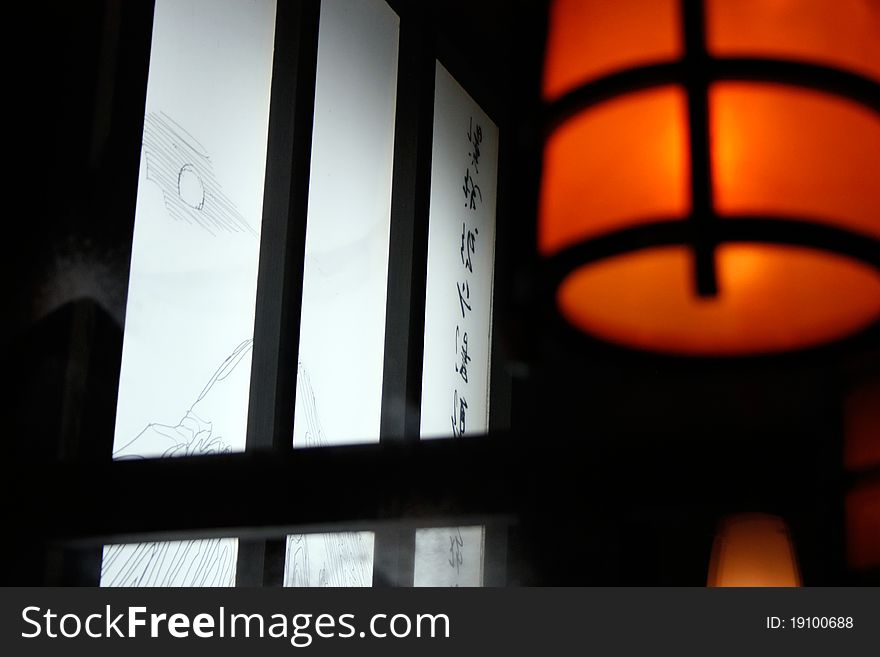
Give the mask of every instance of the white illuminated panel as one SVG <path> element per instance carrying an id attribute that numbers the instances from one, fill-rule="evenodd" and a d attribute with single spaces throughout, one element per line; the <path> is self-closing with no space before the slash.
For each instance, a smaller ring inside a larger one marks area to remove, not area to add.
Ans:
<path id="1" fill-rule="evenodd" d="M 498 144 L 498 128 L 441 64 L 436 66 L 431 187 L 429 219 L 421 422 L 421 438 L 458 437 L 484 433 L 488 430 Z M 477 586 L 482 585 L 484 530 L 480 527 L 417 530 L 414 581 L 416 586 Z M 450 481 L 453 486 L 457 473 L 450 473 Z"/>
<path id="2" fill-rule="evenodd" d="M 142 148 L 113 454 L 116 459 L 208 454 L 244 450 L 245 443 L 274 38 L 276 0 L 156 0 Z M 237 542 L 233 539 L 106 546 L 101 585 L 233 585 Z M 212 491 L 206 490 L 195 499 L 180 499 L 179 505 L 196 509 L 212 503 Z"/>
<path id="3" fill-rule="evenodd" d="M 421 423 L 421 438 L 460 436 L 484 433 L 488 430 L 492 303 L 494 264 L 498 137 L 498 128 L 439 62 L 436 72 L 428 247 Z"/>
<path id="4" fill-rule="evenodd" d="M 471 527 L 420 529 L 416 531 L 414 587 L 429 586 L 446 587 L 465 586 L 481 586 L 483 582 L 483 558 L 484 528 L 480 526 Z"/>
<path id="5" fill-rule="evenodd" d="M 314 398 L 314 409 L 327 444 L 378 442 L 380 423 L 389 246 L 393 148 L 396 99 L 399 17 L 381 0 L 332 0 L 321 4 L 301 323 L 299 362 L 308 375 Z M 298 386 L 293 440 L 295 448 L 310 445 L 304 401 Z"/>
<path id="6" fill-rule="evenodd" d="M 394 130 L 396 102 L 399 18 L 383 0 L 334 0 L 321 2 L 301 324 L 293 445 L 297 448 L 379 441 L 389 247 Z M 369 586 L 372 581 L 373 542 L 371 533 L 289 536 L 285 581 L 287 586 Z M 330 472 L 325 480 L 328 488 L 346 485 Z"/>
<path id="7" fill-rule="evenodd" d="M 237 539 L 198 540 L 170 541 L 105 546 L 101 572 L 101 586 L 108 587 L 228 587 L 234 585 L 237 548 Z"/>
<path id="8" fill-rule="evenodd" d="M 372 585 L 374 541 L 374 534 L 370 532 L 340 532 L 334 533 L 295 535 L 288 537 L 283 586 L 294 587 L 368 587 Z"/>

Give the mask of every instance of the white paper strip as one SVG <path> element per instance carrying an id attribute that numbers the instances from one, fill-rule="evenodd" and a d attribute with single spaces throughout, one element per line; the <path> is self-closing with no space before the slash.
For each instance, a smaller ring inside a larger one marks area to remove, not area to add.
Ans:
<path id="1" fill-rule="evenodd" d="M 369 587 L 372 583 L 373 568 L 374 536 L 373 532 L 341 532 L 337 533 L 298 535 L 288 536 L 284 580 L 284 586 L 291 587 Z"/>
<path id="2" fill-rule="evenodd" d="M 399 19 L 383 0 L 333 0 L 321 4 L 303 292 L 299 360 L 310 379 L 316 413 L 327 444 L 378 442 L 380 422 L 390 225 L 391 189 L 397 74 Z M 308 446 L 305 412 L 298 387 L 293 441 L 295 447 Z"/>
<path id="3" fill-rule="evenodd" d="M 498 128 L 441 64 L 436 64 L 431 191 L 430 199 L 421 418 L 421 438 L 462 437 L 488 431 L 497 175 Z M 484 531 L 482 527 L 423 529 L 416 533 L 415 586 L 482 586 Z M 450 473 L 450 485 L 454 485 L 457 473 Z"/>
<path id="4" fill-rule="evenodd" d="M 155 8 L 143 140 L 114 443 L 114 459 L 207 454 L 244 450 L 245 441 L 274 41 L 276 0 L 157 0 Z M 102 585 L 230 585 L 234 582 L 236 547 L 234 538 L 106 547 Z M 178 504 L 196 507 L 211 503 L 210 489 L 195 499 L 183 499 Z"/>
<path id="5" fill-rule="evenodd" d="M 497 127 L 440 63 L 436 71 L 425 317 L 425 340 L 422 384 L 421 435 L 423 439 L 478 434 L 488 431 L 489 370 L 491 355 L 491 330 L 494 265 L 498 138 Z"/>
<path id="6" fill-rule="evenodd" d="M 334 0 L 321 3 L 300 341 L 293 443 L 295 448 L 379 441 L 389 247 L 392 174 L 399 32 L 399 18 L 383 0 Z M 288 537 L 285 586 L 368 586 L 372 583 L 373 533 L 344 533 Z M 327 472 L 326 488 L 345 487 L 345 482 Z"/>
<path id="7" fill-rule="evenodd" d="M 414 586 L 419 587 L 435 586 L 440 587 L 468 587 L 481 586 L 483 582 L 484 552 L 484 528 L 480 526 L 472 527 L 420 529 L 416 531 Z"/>

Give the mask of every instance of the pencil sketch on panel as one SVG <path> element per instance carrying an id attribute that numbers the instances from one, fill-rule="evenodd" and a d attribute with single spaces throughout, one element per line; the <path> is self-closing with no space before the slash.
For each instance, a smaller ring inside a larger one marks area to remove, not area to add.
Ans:
<path id="1" fill-rule="evenodd" d="M 113 456 L 114 460 L 154 457 L 188 456 L 226 453 L 230 451 L 229 445 L 215 428 L 211 417 L 224 411 L 226 400 L 221 401 L 210 394 L 218 384 L 231 376 L 245 357 L 249 356 L 253 345 L 253 339 L 248 339 L 236 346 L 215 371 L 193 403 L 176 425 L 149 423 L 137 436 L 114 451 Z M 143 450 L 141 446 L 149 440 L 149 447 Z M 162 445 L 161 451 L 157 453 L 157 445 Z"/>
<path id="2" fill-rule="evenodd" d="M 372 547 L 373 536 L 371 532 L 340 532 L 331 533 L 288 536 L 285 571 L 285 585 L 292 587 L 369 587 L 372 582 Z M 298 367 L 297 386 L 302 404 L 298 410 L 303 413 L 306 422 L 305 447 L 319 447 L 328 445 L 319 420 L 314 392 L 307 372 L 300 361 Z"/>
<path id="3" fill-rule="evenodd" d="M 109 545 L 105 547 L 101 579 L 102 586 L 230 586 L 234 584 L 237 541 L 232 538 Z M 247 339 L 238 344 L 213 373 L 195 400 L 176 424 L 150 423 L 134 438 L 114 451 L 113 458 L 117 460 L 141 459 L 154 456 L 167 457 L 228 453 L 231 447 L 224 438 L 222 414 L 235 400 L 235 395 L 224 390 L 224 382 L 235 374 L 241 363 L 251 354 L 253 339 Z M 211 503 L 210 496 L 195 500 L 181 500 L 181 504 L 197 506 Z M 250 370 L 245 367 L 240 370 L 246 373 Z"/>
<path id="4" fill-rule="evenodd" d="M 237 540 L 224 538 L 109 545 L 105 547 L 102 564 L 101 585 L 107 587 L 227 587 L 234 586 Z"/>
<path id="5" fill-rule="evenodd" d="M 197 139 L 167 114 L 160 111 L 147 113 L 145 117 L 143 144 L 146 162 L 146 179 L 155 182 L 163 193 L 166 210 L 172 218 L 189 223 L 195 223 L 213 236 L 220 232 L 249 233 L 257 238 L 258 233 L 245 219 L 222 189 L 214 173 L 212 161 L 206 150 Z"/>

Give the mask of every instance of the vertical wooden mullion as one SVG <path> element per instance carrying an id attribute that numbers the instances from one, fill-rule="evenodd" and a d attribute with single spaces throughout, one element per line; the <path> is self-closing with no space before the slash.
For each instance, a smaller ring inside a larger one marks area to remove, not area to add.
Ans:
<path id="1" fill-rule="evenodd" d="M 433 53 L 422 7 L 404 6 L 399 9 L 400 27 L 391 210 L 391 218 L 384 363 L 380 429 L 380 443 L 406 443 L 419 441 L 427 255 L 433 121 L 434 79 Z M 412 528 L 387 527 L 375 530 L 373 586 L 412 586 L 414 570 L 415 532 Z"/>
<path id="2" fill-rule="evenodd" d="M 130 3 L 117 7 L 106 2 L 104 9 L 104 46 L 113 43 L 101 56 L 100 63 L 104 92 L 99 96 L 93 117 L 91 160 L 95 159 L 99 142 L 97 126 L 112 119 L 119 125 L 131 126 L 118 129 L 118 167 L 115 171 L 114 183 L 117 187 L 119 202 L 114 209 L 118 215 L 129 219 L 127 239 L 132 239 L 137 202 L 138 177 L 140 164 L 155 5 L 154 0 L 141 3 Z M 103 546 L 81 547 L 40 545 L 40 555 L 29 549 L 26 555 L 16 555 L 11 562 L 41 564 L 43 568 L 40 584 L 52 586 L 99 586 L 103 556 Z M 112 416 L 109 434 L 89 431 L 69 420 L 83 413 L 82 399 L 76 399 L 68 415 L 63 413 L 57 457 L 71 462 L 110 461 L 112 452 Z M 92 356 L 90 343 L 96 340 L 94 321 L 91 311 L 77 308 L 73 318 L 73 328 L 68 356 L 68 377 L 65 396 L 78 389 L 81 395 L 88 385 Z M 73 358 L 76 353 L 87 353 L 86 370 L 76 373 Z M 110 94 L 107 89 L 123 86 L 131 93 Z M 130 256 L 126 261 L 124 279 L 129 281 Z M 122 340 L 117 355 L 121 358 Z M 118 382 L 119 372 L 117 368 L 114 374 Z"/>
<path id="3" fill-rule="evenodd" d="M 491 332 L 490 339 L 491 350 L 489 380 L 489 433 L 510 431 L 511 425 L 512 395 L 512 378 L 502 351 L 501 332 L 497 330 L 497 320 L 505 315 L 499 306 L 504 296 L 502 292 L 504 275 L 509 269 L 506 226 L 499 218 L 504 216 L 506 205 L 504 201 L 506 189 L 504 183 L 505 157 L 508 147 L 502 135 L 502 129 L 507 122 L 499 121 L 499 143 L 497 178 L 497 187 L 493 273 Z M 507 525 L 491 523 L 484 528 L 484 569 L 483 585 L 489 587 L 501 587 L 507 585 L 507 566 L 508 536 Z"/>
<path id="4" fill-rule="evenodd" d="M 246 443 L 246 451 L 265 450 L 277 453 L 292 450 L 294 412 L 302 296 L 317 57 L 320 0 L 279 0 L 277 8 L 259 263 L 255 313 L 254 338 Z M 236 580 L 237 586 L 282 585 L 284 537 L 270 541 L 240 541 Z"/>

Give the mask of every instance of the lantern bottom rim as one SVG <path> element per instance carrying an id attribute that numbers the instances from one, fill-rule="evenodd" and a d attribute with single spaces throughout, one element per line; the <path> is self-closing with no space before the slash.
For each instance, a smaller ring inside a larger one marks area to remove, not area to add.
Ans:
<path id="1" fill-rule="evenodd" d="M 745 242 L 720 245 L 716 253 L 718 296 L 700 298 L 694 289 L 693 252 L 683 245 L 665 245 L 619 254 L 580 266 L 563 278 L 556 291 L 556 305 L 563 318 L 575 328 L 609 342 L 648 351 L 697 356 L 739 356 L 802 350 L 840 340 L 867 328 L 880 319 L 880 272 L 865 263 L 840 254 L 802 246 Z"/>

